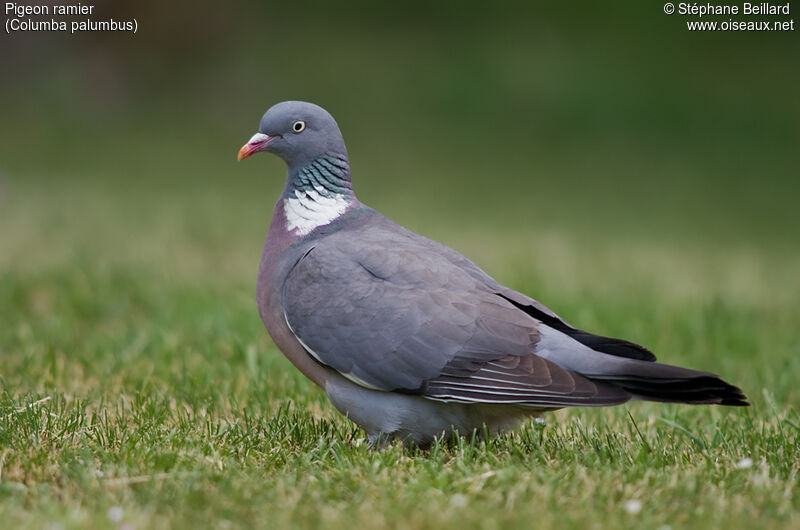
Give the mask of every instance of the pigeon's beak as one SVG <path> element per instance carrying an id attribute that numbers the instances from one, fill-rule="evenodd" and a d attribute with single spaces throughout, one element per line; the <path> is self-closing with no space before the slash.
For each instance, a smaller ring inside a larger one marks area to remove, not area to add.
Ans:
<path id="1" fill-rule="evenodd" d="M 268 143 L 272 141 L 275 137 L 260 133 L 255 133 L 246 144 L 242 146 L 238 153 L 238 160 L 240 161 L 250 156 L 259 151 L 263 150 Z"/>

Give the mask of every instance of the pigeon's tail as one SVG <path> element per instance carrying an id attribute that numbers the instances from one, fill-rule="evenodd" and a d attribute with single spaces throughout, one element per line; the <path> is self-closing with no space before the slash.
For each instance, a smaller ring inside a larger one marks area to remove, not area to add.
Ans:
<path id="1" fill-rule="evenodd" d="M 633 360 L 626 360 L 625 368 L 618 373 L 588 376 L 592 379 L 605 381 L 626 390 L 636 399 L 661 402 L 695 404 L 716 404 L 732 406 L 749 406 L 747 399 L 741 389 L 722 380 L 714 374 L 658 363 Z"/>

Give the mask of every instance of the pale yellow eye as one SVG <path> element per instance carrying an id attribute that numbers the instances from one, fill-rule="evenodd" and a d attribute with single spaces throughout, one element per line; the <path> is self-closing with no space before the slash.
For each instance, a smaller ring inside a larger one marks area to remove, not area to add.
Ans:
<path id="1" fill-rule="evenodd" d="M 302 132 L 305 129 L 306 125 L 304 121 L 300 120 L 297 120 L 299 121 L 295 121 L 292 125 L 292 128 L 293 132 L 298 133 Z"/>

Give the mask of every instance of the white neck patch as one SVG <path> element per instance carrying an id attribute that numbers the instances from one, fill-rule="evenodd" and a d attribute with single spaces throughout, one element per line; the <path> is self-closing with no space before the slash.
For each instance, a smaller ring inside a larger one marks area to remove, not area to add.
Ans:
<path id="1" fill-rule="evenodd" d="M 286 219 L 286 231 L 296 230 L 299 235 L 306 235 L 319 226 L 326 225 L 339 217 L 346 211 L 349 201 L 344 195 L 338 194 L 328 197 L 322 195 L 313 189 L 308 191 L 295 190 L 294 197 L 284 198 L 284 211 Z"/>

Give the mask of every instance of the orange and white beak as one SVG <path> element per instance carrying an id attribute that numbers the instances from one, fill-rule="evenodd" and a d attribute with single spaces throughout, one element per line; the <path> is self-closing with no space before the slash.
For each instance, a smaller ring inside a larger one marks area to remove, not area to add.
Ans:
<path id="1" fill-rule="evenodd" d="M 240 161 L 250 156 L 259 151 L 263 150 L 266 145 L 273 140 L 277 136 L 271 136 L 261 133 L 255 133 L 246 144 L 242 146 L 238 153 L 238 160 Z"/>

